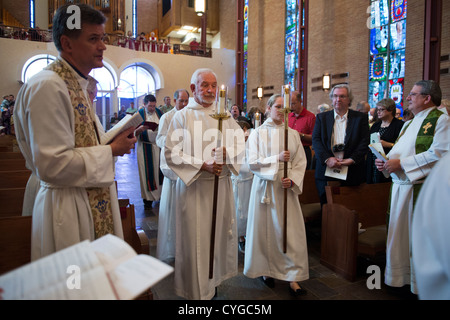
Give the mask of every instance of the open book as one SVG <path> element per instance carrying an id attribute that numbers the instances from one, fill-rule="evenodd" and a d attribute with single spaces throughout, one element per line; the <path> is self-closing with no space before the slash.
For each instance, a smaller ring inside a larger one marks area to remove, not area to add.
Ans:
<path id="1" fill-rule="evenodd" d="M 135 114 L 131 115 L 128 114 L 113 127 L 101 136 L 101 144 L 104 145 L 108 144 L 119 134 L 128 129 L 132 127 L 136 128 L 137 127 L 145 120 L 138 111 Z"/>
<path id="2" fill-rule="evenodd" d="M 136 298 L 146 290 L 173 272 L 172 267 L 148 255 L 138 255 L 124 240 L 112 235 L 108 235 L 92 242 L 85 241 L 33 262 L 10 272 L 0 277 L 0 299 L 11 300 L 17 300 L 21 299 L 32 300 L 127 300 Z"/>

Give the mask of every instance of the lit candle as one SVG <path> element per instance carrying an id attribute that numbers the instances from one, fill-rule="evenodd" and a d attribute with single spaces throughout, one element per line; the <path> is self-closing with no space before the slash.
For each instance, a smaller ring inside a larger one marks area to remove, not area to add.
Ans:
<path id="1" fill-rule="evenodd" d="M 219 99 L 218 103 L 217 114 L 225 114 L 226 112 L 225 106 L 226 104 L 227 96 L 226 98 L 226 93 L 227 89 L 225 85 L 223 85 L 220 87 L 219 94 Z"/>
<path id="2" fill-rule="evenodd" d="M 289 85 L 285 85 L 284 87 L 283 85 L 284 102 L 284 107 L 285 109 L 290 107 L 290 87 Z"/>
<path id="3" fill-rule="evenodd" d="M 254 124 L 255 129 L 259 127 L 260 125 L 260 113 L 257 112 L 255 115 L 255 126 Z"/>

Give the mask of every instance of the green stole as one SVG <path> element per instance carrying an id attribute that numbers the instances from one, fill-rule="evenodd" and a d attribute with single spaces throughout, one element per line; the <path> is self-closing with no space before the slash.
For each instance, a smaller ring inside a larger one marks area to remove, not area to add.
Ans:
<path id="1" fill-rule="evenodd" d="M 146 186 L 148 191 L 153 191 L 158 189 L 158 185 L 162 185 L 164 177 L 160 169 L 159 169 L 158 173 L 158 177 L 154 177 L 153 153 L 152 146 L 150 143 L 150 140 L 146 129 L 140 136 L 141 141 L 146 142 L 142 144 L 143 148 L 144 164 L 146 180 Z M 144 119 L 146 119 L 146 113 L 145 108 L 140 108 L 139 112 Z M 159 120 L 163 114 L 157 107 L 155 111 Z M 159 179 L 157 184 L 156 179 Z"/>
<path id="2" fill-rule="evenodd" d="M 72 70 L 63 62 L 59 58 L 44 69 L 55 72 L 65 83 L 67 87 L 69 96 L 74 110 L 75 128 L 75 148 L 90 147 L 99 145 L 99 138 L 95 123 L 95 117 L 92 105 L 89 99 L 87 99 L 77 79 L 76 73 Z M 114 234 L 114 226 L 111 205 L 110 193 L 109 188 L 86 188 L 92 213 L 94 226 L 95 236 L 96 239 L 108 234 Z"/>

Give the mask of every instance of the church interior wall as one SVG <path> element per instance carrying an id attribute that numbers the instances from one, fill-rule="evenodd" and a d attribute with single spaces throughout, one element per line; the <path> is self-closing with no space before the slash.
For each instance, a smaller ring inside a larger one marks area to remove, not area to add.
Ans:
<path id="1" fill-rule="evenodd" d="M 312 89 L 322 84 L 311 80 L 327 73 L 335 74 L 348 73 L 348 78 L 333 80 L 333 82 L 349 82 L 354 92 L 355 103 L 360 100 L 367 100 L 368 88 L 369 46 L 369 31 L 367 24 L 369 17 L 369 1 L 365 0 L 350 1 L 342 0 L 309 0 L 309 32 L 307 108 L 315 113 L 317 105 L 330 102 L 327 92 Z M 220 23 L 220 49 L 214 49 L 213 59 L 209 59 L 177 55 L 149 54 L 108 46 L 105 55 L 119 67 L 128 60 L 141 58 L 151 60 L 165 73 L 165 86 L 157 94 L 160 101 L 164 95 L 171 95 L 171 90 L 184 83 L 188 86 L 191 71 L 198 67 L 210 66 L 218 72 L 219 76 L 223 74 L 230 89 L 229 96 L 234 104 L 235 96 L 235 54 L 237 37 L 236 0 L 219 1 Z M 249 37 L 248 86 L 247 94 L 249 107 L 260 104 L 257 98 L 253 99 L 252 90 L 259 86 L 273 86 L 273 90 L 265 93 L 279 93 L 281 87 L 284 83 L 284 25 L 285 1 L 267 0 L 249 2 Z M 423 43 L 425 0 L 409 0 L 407 23 L 405 89 L 404 99 L 416 80 L 423 78 Z M 17 76 L 23 66 L 18 62 L 35 53 L 47 50 L 47 45 L 16 40 L 0 39 L 1 45 L 0 55 L 3 79 L 0 89 L 2 93 L 16 93 L 20 87 Z M 144 29 L 152 29 L 157 23 L 156 0 L 139 2 L 138 32 Z M 443 0 L 442 34 L 441 55 L 450 55 L 450 33 L 445 31 L 450 29 L 450 0 Z M 28 11 L 25 0 L 2 0 L 2 7 L 11 9 L 15 16 L 27 19 Z M 440 80 L 444 97 L 450 98 L 450 73 L 442 75 Z M 441 68 L 450 68 L 450 60 L 441 61 Z M 268 100 L 267 96 L 263 101 L 262 106 Z"/>
<path id="2" fill-rule="evenodd" d="M 235 96 L 235 51 L 226 49 L 213 49 L 213 58 L 206 58 L 156 53 L 146 53 L 108 45 L 106 50 L 104 56 L 113 66 L 114 70 L 122 70 L 128 65 L 137 61 L 145 62 L 150 61 L 152 65 L 161 70 L 164 80 L 164 87 L 157 91 L 156 96 L 158 104 L 163 104 L 163 100 L 164 96 L 173 96 L 174 91 L 181 88 L 189 90 L 190 80 L 194 71 L 199 68 L 210 68 L 214 70 L 218 77 L 219 84 L 224 84 L 228 86 L 230 98 Z M 6 94 L 12 93 L 16 96 L 21 86 L 19 82 L 23 66 L 28 59 L 38 54 L 50 54 L 56 56 L 58 55 L 53 43 L 46 43 L 16 40 L 0 38 L 0 68 L 2 71 L 2 81 L 0 85 L 0 92 Z"/>

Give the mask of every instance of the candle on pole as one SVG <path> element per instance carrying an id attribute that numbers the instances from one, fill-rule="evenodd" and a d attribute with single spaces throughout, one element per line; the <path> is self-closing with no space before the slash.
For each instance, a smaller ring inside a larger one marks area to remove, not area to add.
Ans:
<path id="1" fill-rule="evenodd" d="M 290 95 L 291 91 L 290 89 L 290 85 L 284 85 L 282 88 L 282 94 L 284 102 L 284 109 L 283 107 L 284 117 L 285 130 L 284 139 L 284 151 L 288 151 L 288 115 L 290 111 Z M 284 189 L 284 205 L 283 210 L 284 208 L 283 217 L 283 252 L 286 253 L 287 251 L 287 189 Z M 288 178 L 288 162 L 284 162 L 284 178 Z"/>
<path id="2" fill-rule="evenodd" d="M 255 119 L 254 128 L 257 129 L 260 125 L 260 113 L 258 112 L 257 111 L 255 115 Z"/>
<path id="3" fill-rule="evenodd" d="M 226 112 L 227 91 L 227 87 L 224 85 L 222 85 L 219 90 L 219 96 L 218 94 L 219 100 L 218 98 L 217 114 L 225 114 Z"/>
<path id="4" fill-rule="evenodd" d="M 227 91 L 227 87 L 223 84 L 219 89 L 219 91 L 217 95 L 218 99 L 216 101 L 216 109 L 215 113 L 210 115 L 213 119 L 218 120 L 218 130 L 217 145 L 216 149 L 222 148 L 222 124 L 223 120 L 230 118 L 226 111 Z M 216 223 L 217 217 L 218 188 L 219 180 L 219 176 L 216 174 L 214 177 L 214 187 L 213 198 L 212 219 L 211 227 L 210 248 L 209 271 L 209 279 L 212 279 L 214 274 L 214 266 L 215 244 Z"/>

